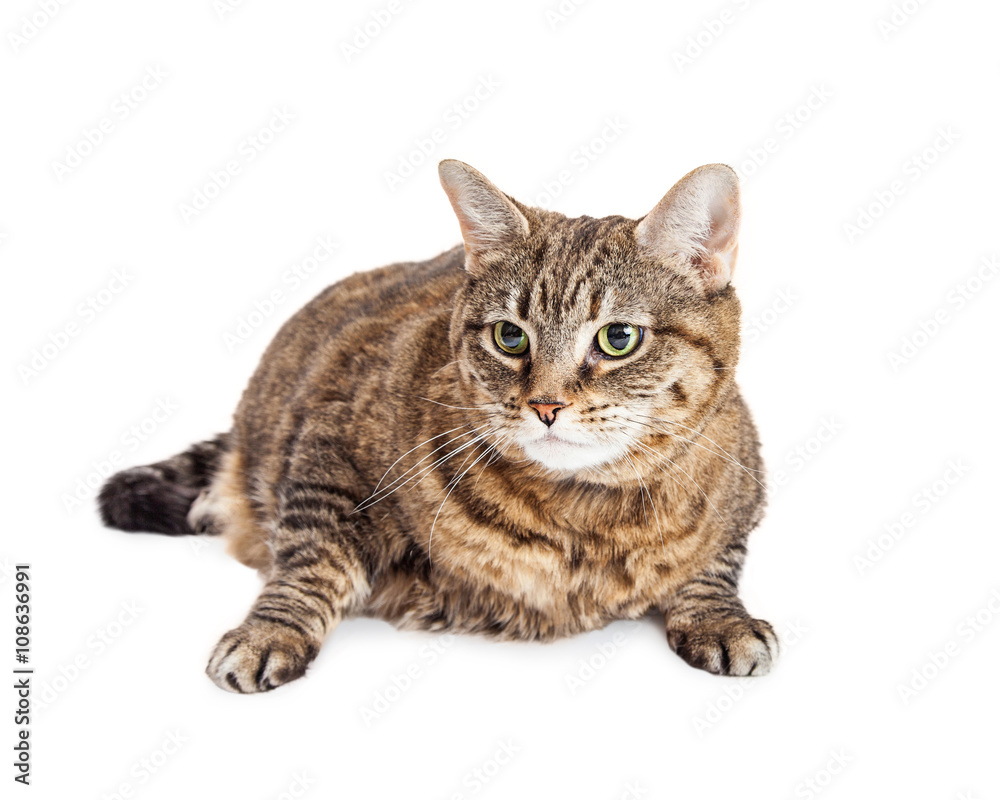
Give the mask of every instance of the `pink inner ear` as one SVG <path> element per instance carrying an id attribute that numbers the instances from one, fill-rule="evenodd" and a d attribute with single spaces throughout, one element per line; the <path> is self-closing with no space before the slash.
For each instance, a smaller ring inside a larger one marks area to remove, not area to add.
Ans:
<path id="1" fill-rule="evenodd" d="M 740 215 L 738 178 L 730 168 L 719 164 L 702 166 L 683 177 L 636 227 L 637 241 L 645 251 L 661 262 L 674 261 L 679 257 L 698 271 L 708 291 L 719 291 L 729 283 L 735 266 Z"/>
<path id="2" fill-rule="evenodd" d="M 710 222 L 710 232 L 704 243 L 705 247 L 711 251 L 724 251 L 730 248 L 737 232 L 737 225 L 740 212 L 733 206 L 733 198 L 729 196 L 716 196 L 710 204 L 709 208 Z"/>
<path id="3" fill-rule="evenodd" d="M 699 260 L 699 265 L 705 273 L 706 282 L 712 290 L 720 290 L 728 284 L 733 277 L 738 250 L 738 236 L 739 208 L 734 206 L 732 196 L 717 196 L 709 206 L 710 221 L 710 231 L 703 244 L 704 248 L 708 251 L 707 257 Z"/>

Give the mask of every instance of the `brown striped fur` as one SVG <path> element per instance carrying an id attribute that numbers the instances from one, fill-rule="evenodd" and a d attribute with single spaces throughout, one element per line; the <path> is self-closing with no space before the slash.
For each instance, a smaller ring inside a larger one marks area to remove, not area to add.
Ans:
<path id="1" fill-rule="evenodd" d="M 459 218 L 465 244 L 426 262 L 398 264 L 356 275 L 328 288 L 286 323 L 268 349 L 243 396 L 210 482 L 187 516 L 192 530 L 221 531 L 237 559 L 261 570 L 266 584 L 245 622 L 221 639 L 207 670 L 221 687 L 245 693 L 269 689 L 302 675 L 325 637 L 345 615 L 372 614 L 407 628 L 466 630 L 508 639 L 547 640 L 655 611 L 664 614 L 669 644 L 691 664 L 722 674 L 764 674 L 778 647 L 771 626 L 746 614 L 736 592 L 748 534 L 761 517 L 765 497 L 756 432 L 733 378 L 739 350 L 739 303 L 729 281 L 735 257 L 740 208 L 734 175 L 717 164 L 690 173 L 641 222 L 620 217 L 572 219 L 514 202 L 466 164 L 442 162 L 442 181 Z M 633 355 L 605 359 L 593 342 L 598 328 L 613 321 L 642 325 L 644 338 Z M 511 320 L 529 332 L 530 351 L 512 358 L 493 344 L 493 324 Z M 549 429 L 528 402 L 565 403 Z M 563 431 L 590 443 L 576 449 L 557 438 L 526 444 L 530 437 L 559 437 Z"/>

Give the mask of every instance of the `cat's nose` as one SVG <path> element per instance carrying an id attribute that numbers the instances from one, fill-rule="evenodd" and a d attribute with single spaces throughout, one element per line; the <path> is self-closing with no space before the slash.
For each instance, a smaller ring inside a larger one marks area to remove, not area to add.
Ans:
<path id="1" fill-rule="evenodd" d="M 569 405 L 560 401 L 552 402 L 541 400 L 529 400 L 527 404 L 534 409 L 543 423 L 550 427 L 555 422 L 556 414 L 559 410 Z"/>

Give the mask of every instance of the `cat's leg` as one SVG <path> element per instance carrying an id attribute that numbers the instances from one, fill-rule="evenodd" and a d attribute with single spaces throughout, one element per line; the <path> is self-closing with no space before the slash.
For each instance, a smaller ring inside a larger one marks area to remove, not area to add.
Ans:
<path id="1" fill-rule="evenodd" d="M 280 507 L 270 545 L 275 557 L 272 570 L 260 594 L 243 624 L 223 636 L 208 662 L 207 673 L 217 685 L 230 691 L 245 693 L 267 691 L 302 676 L 318 652 L 324 638 L 346 614 L 353 612 L 369 593 L 371 555 L 365 551 L 366 544 L 346 518 L 357 502 L 331 483 L 304 479 L 288 481 L 278 488 Z"/>
<path id="2" fill-rule="evenodd" d="M 763 675 L 769 671 L 778 654 L 778 640 L 769 622 L 750 617 L 738 595 L 735 571 L 720 561 L 709 569 L 686 582 L 674 591 L 665 611 L 667 636 L 670 647 L 690 665 L 716 674 L 736 676 Z"/>

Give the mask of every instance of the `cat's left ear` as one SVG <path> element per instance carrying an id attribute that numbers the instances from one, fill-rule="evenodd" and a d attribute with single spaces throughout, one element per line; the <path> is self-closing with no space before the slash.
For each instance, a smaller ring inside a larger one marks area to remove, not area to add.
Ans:
<path id="1" fill-rule="evenodd" d="M 448 159 L 439 163 L 439 176 L 443 187 L 459 220 L 467 257 L 466 268 L 474 274 L 481 265 L 481 259 L 488 251 L 501 249 L 528 235 L 530 226 L 524 215 L 511 200 L 484 176 L 472 167 L 458 160 Z"/>
<path id="2" fill-rule="evenodd" d="M 712 164 L 697 168 L 678 181 L 658 204 L 636 227 L 636 239 L 642 251 L 657 261 L 675 261 L 679 258 L 698 275 L 707 293 L 715 293 L 728 285 L 733 275 L 738 248 L 738 236 L 741 212 L 738 177 L 730 167 L 722 164 Z"/>

